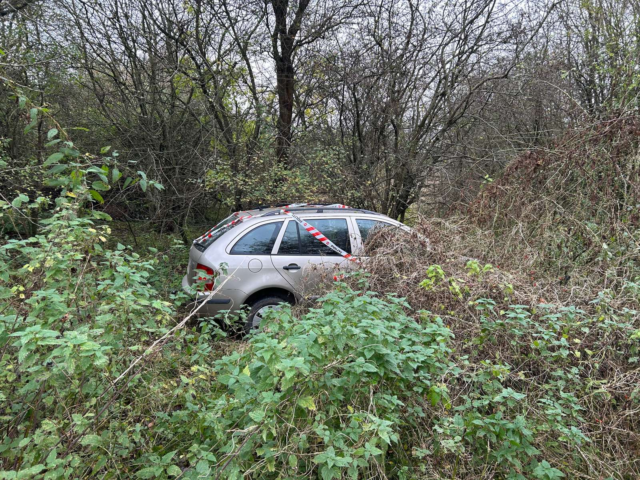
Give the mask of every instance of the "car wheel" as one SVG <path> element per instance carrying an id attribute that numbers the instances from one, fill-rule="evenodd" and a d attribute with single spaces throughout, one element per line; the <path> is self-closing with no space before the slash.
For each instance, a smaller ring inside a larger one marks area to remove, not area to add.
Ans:
<path id="1" fill-rule="evenodd" d="M 279 304 L 284 303 L 291 303 L 290 301 L 284 298 L 275 296 L 270 296 L 257 301 L 252 304 L 244 329 L 247 334 L 259 329 L 260 322 L 261 322 L 266 311 L 270 309 L 277 309 L 281 308 Z"/>

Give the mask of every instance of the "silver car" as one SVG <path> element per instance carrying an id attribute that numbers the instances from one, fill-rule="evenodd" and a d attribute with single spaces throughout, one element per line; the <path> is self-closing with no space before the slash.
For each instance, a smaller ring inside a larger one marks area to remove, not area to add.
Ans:
<path id="1" fill-rule="evenodd" d="M 235 312 L 245 305 L 250 309 L 245 328 L 247 332 L 258 326 L 266 310 L 284 302 L 293 304 L 310 294 L 323 276 L 332 278 L 336 272 L 354 268 L 354 263 L 346 259 L 319 241 L 279 208 L 263 208 L 234 214 L 195 241 L 191 247 L 187 272 L 181 283 L 186 292 L 193 292 L 194 283 L 200 284 L 195 303 L 206 302 L 197 313 L 202 316 L 217 316 L 223 312 Z M 341 249 L 357 258 L 363 253 L 363 243 L 373 229 L 388 226 L 410 231 L 408 227 L 384 215 L 365 210 L 330 206 L 309 206 L 286 209 L 314 227 Z M 216 285 L 220 290 L 210 296 Z"/>

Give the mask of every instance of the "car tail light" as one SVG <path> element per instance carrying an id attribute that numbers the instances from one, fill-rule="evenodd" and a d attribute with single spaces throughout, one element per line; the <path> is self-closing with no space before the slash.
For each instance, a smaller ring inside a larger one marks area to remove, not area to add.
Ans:
<path id="1" fill-rule="evenodd" d="M 214 287 L 216 272 L 211 268 L 207 266 L 198 263 L 195 270 L 200 270 L 204 272 L 208 277 L 198 275 L 196 278 L 196 282 L 205 282 L 204 287 L 205 291 L 213 291 Z"/>

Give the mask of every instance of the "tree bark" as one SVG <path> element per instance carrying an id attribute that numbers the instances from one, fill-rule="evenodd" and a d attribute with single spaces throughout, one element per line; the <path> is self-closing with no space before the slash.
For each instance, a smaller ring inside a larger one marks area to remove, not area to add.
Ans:
<path id="1" fill-rule="evenodd" d="M 289 0 L 270 0 L 275 18 L 275 26 L 271 33 L 273 56 L 276 67 L 276 77 L 279 113 L 277 124 L 277 155 L 279 162 L 285 166 L 289 166 L 289 148 L 291 144 L 295 83 L 295 71 L 293 61 L 293 55 L 296 47 L 295 40 L 300 29 L 303 16 L 311 0 L 300 0 L 291 24 L 287 26 L 287 16 L 289 4 Z"/>

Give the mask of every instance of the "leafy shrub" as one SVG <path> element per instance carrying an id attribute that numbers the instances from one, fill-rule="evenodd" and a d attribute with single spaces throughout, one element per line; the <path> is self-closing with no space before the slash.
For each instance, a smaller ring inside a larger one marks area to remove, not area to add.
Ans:
<path id="1" fill-rule="evenodd" d="M 640 303 L 636 281 L 630 276 L 620 278 L 608 288 L 594 291 L 586 286 L 566 299 L 563 285 L 554 288 L 557 278 L 528 278 L 533 272 L 509 272 L 469 258 L 451 231 L 440 231 L 432 224 L 426 224 L 432 244 L 428 250 L 381 231 L 370 246 L 369 279 L 373 289 L 407 296 L 412 306 L 432 309 L 445 321 L 455 335 L 450 342 L 452 363 L 443 383 L 449 393 L 451 405 L 422 426 L 431 438 L 413 452 L 424 460 L 420 466 L 426 477 L 485 478 L 535 478 L 542 479 L 587 477 L 636 478 L 640 472 L 636 464 L 640 426 L 634 413 L 640 403 L 640 372 L 638 368 Z M 385 249 L 393 244 L 393 253 Z"/>
<path id="2" fill-rule="evenodd" d="M 108 189 L 109 166 L 99 167 L 93 163 L 103 161 L 89 156 L 81 158 L 70 142 L 63 142 L 59 151 L 51 155 L 45 164 L 52 167 L 47 182 L 60 190 L 54 206 L 39 223 L 39 233 L 27 239 L 12 239 L 0 247 L 0 371 L 1 422 L 4 434 L 0 446 L 0 478 L 36 478 L 39 474 L 48 478 L 81 477 L 106 466 L 107 456 L 86 457 L 86 447 L 98 442 L 109 419 L 126 416 L 132 400 L 122 394 L 128 383 L 115 383 L 149 338 L 163 334 L 174 312 L 171 304 L 161 299 L 148 280 L 157 260 L 142 258 L 121 245 L 108 249 L 109 227 L 101 224 L 109 217 L 88 207 L 101 195 L 96 191 Z M 2 202 L 0 209 L 16 211 L 42 203 L 39 198 L 31 205 L 23 194 L 10 203 Z M 126 437 L 128 429 L 119 429 L 118 434 Z M 112 171 L 112 182 L 121 178 Z"/>
<path id="3" fill-rule="evenodd" d="M 295 477 L 317 472 L 324 479 L 339 478 L 346 475 L 357 479 L 359 472 L 368 471 L 370 475 L 399 472 L 384 461 L 392 457 L 401 463 L 405 456 L 401 441 L 411 428 L 418 428 L 425 413 L 425 398 L 430 406 L 449 402 L 446 390 L 439 381 L 448 366 L 450 332 L 437 317 L 421 325 L 403 313 L 406 303 L 393 297 L 382 299 L 369 292 L 363 293 L 341 286 L 320 300 L 321 308 L 313 308 L 297 320 L 288 307 L 272 312 L 265 331 L 252 336 L 245 349 L 218 360 L 214 367 L 216 378 L 225 388 L 199 405 L 166 417 L 160 428 L 175 429 L 175 422 L 197 422 L 199 436 L 193 448 L 214 453 L 205 463 L 216 464 L 215 471 L 223 477 L 238 478 L 250 472 L 262 478 Z M 204 471 L 204 463 L 200 463 L 200 471 Z"/>

